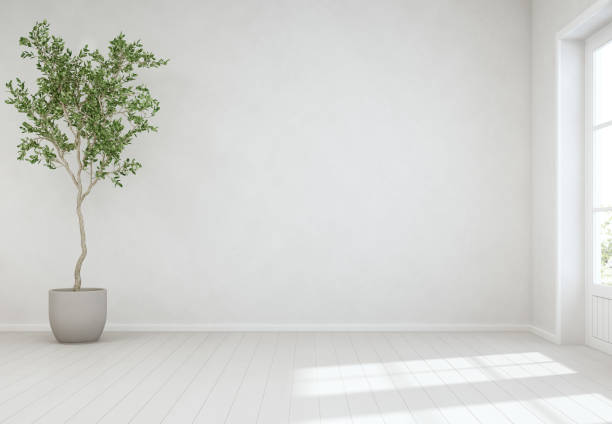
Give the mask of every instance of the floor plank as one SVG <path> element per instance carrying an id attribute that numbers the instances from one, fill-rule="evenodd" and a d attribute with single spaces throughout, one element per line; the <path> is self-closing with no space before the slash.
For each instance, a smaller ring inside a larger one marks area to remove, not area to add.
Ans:
<path id="1" fill-rule="evenodd" d="M 182 364 L 174 375 L 154 394 L 145 403 L 128 422 L 138 424 L 145 424 L 159 422 L 170 413 L 171 409 L 176 406 L 180 399 L 193 383 L 210 358 L 216 351 L 226 337 L 218 333 L 213 334 L 206 334 L 202 342 L 196 349 L 192 355 Z"/>
<path id="2" fill-rule="evenodd" d="M 262 335 L 258 334 L 245 334 L 239 347 L 227 363 L 212 389 L 205 397 L 193 423 L 200 424 L 215 422 L 226 422 L 230 414 L 230 410 L 235 401 L 236 397 L 243 385 L 256 353 L 261 343 Z"/>
<path id="3" fill-rule="evenodd" d="M 210 394 L 229 363 L 233 358 L 238 349 L 244 341 L 244 334 L 231 333 L 233 334 L 227 334 L 222 342 L 202 366 L 165 417 L 160 422 L 173 423 L 194 422 L 200 410 Z"/>
<path id="4" fill-rule="evenodd" d="M 316 361 L 315 338 L 313 334 L 309 333 L 302 333 L 297 336 L 297 342 L 294 354 L 293 367 L 292 371 L 293 375 L 292 393 L 289 418 L 289 423 L 294 424 L 301 424 L 305 423 L 312 424 L 321 422 L 319 398 L 313 388 L 316 384 Z"/>
<path id="5" fill-rule="evenodd" d="M 294 378 L 294 361 L 295 351 L 297 344 L 297 335 L 293 333 L 281 333 L 278 337 L 278 345 L 276 351 L 276 355 L 271 365 L 270 374 L 267 386 L 261 402 L 261 406 L 256 423 L 261 424 L 287 423 L 289 421 Z"/>
<path id="6" fill-rule="evenodd" d="M 278 334 L 273 333 L 269 333 L 262 336 L 258 344 L 257 349 L 229 410 L 225 422 L 229 424 L 256 423 L 261 409 L 262 401 L 268 385 L 273 363 L 277 358 L 278 338 Z"/>
<path id="7" fill-rule="evenodd" d="M 384 423 L 379 403 L 376 394 L 373 390 L 371 378 L 368 376 L 351 340 L 352 335 L 339 333 L 333 338 L 335 347 L 338 357 L 338 362 L 342 364 L 340 368 L 343 385 L 348 393 L 348 401 L 352 416 L 352 422 L 360 424 L 380 424 Z"/>

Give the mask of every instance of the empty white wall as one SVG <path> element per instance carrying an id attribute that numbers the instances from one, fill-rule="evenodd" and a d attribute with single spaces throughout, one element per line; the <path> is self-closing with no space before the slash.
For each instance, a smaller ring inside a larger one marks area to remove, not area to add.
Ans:
<path id="1" fill-rule="evenodd" d="M 159 133 L 139 139 L 130 151 L 145 167 L 121 189 L 102 184 L 85 205 L 90 253 L 84 268 L 84 285 L 109 287 L 109 318 L 113 323 L 284 324 L 434 323 L 519 324 L 530 322 L 530 2 L 511 0 L 360 1 L 350 0 L 305 1 L 273 0 L 227 2 L 219 0 L 165 2 L 123 1 L 9 1 L 3 2 L 0 32 L 0 81 L 32 72 L 18 57 L 17 39 L 42 17 L 75 48 L 86 42 L 99 48 L 121 30 L 172 61 L 166 69 L 146 75 L 147 82 L 160 99 Z M 19 115 L 4 104 L 0 109 L 0 324 L 46 323 L 46 289 L 71 285 L 71 272 L 79 248 L 72 187 L 66 175 L 15 161 Z M 550 179 L 542 178 L 535 193 L 545 192 Z M 539 147 L 533 153 L 546 165 Z"/>

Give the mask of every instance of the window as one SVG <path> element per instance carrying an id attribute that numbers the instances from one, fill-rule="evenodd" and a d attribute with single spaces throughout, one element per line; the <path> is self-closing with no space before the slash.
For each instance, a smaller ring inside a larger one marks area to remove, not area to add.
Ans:
<path id="1" fill-rule="evenodd" d="M 591 247 L 590 262 L 592 266 L 592 283 L 601 285 L 612 286 L 612 27 L 607 27 L 590 38 L 586 44 L 586 106 L 587 176 L 587 221 L 587 241 Z"/>

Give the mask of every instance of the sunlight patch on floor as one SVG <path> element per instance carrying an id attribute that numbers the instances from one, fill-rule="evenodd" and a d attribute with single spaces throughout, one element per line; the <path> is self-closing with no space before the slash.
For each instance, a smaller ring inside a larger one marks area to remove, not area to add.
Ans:
<path id="1" fill-rule="evenodd" d="M 396 369 L 401 369 L 405 368 L 411 371 L 433 371 L 455 369 L 471 368 L 492 365 L 513 365 L 542 364 L 555 363 L 554 360 L 538 352 L 524 352 L 522 353 L 514 353 L 491 355 L 481 355 L 465 357 L 456 357 L 394 361 L 382 363 L 378 362 L 372 363 L 338 365 L 328 366 L 306 367 L 296 371 L 295 378 L 306 379 L 315 379 L 326 374 L 340 372 L 344 375 L 377 375 L 384 367 Z"/>
<path id="2" fill-rule="evenodd" d="M 515 354 L 444 358 L 401 361 L 330 366 L 308 367 L 295 370 L 294 395 L 304 397 L 327 396 L 408 389 L 430 388 L 465 384 L 555 376 L 574 374 L 574 370 L 538 352 L 527 352 Z"/>

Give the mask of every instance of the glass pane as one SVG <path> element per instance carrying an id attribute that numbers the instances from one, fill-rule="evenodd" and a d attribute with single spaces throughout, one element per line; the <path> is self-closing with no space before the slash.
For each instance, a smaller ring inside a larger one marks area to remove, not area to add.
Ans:
<path id="1" fill-rule="evenodd" d="M 594 207 L 612 207 L 612 126 L 603 128 L 595 132 L 594 143 L 594 178 L 593 182 L 594 186 Z"/>
<path id="2" fill-rule="evenodd" d="M 594 272 L 595 282 L 599 279 L 599 284 L 612 285 L 612 212 L 597 212 L 595 219 L 594 237 L 595 241 L 594 258 L 595 262 L 594 264 L 595 268 Z"/>
<path id="3" fill-rule="evenodd" d="M 597 125 L 612 120 L 612 42 L 609 42 L 594 52 L 594 104 L 595 112 L 594 110 L 595 125 Z"/>

